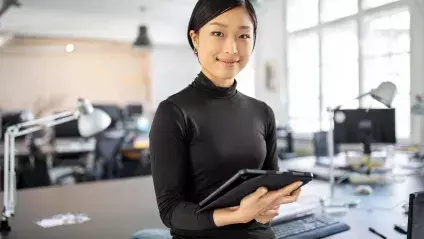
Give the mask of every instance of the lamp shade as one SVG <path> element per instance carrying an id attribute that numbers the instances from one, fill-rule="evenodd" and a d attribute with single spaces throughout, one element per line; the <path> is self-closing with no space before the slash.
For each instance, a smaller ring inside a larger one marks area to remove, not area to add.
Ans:
<path id="1" fill-rule="evenodd" d="M 81 136 L 86 137 L 90 137 L 95 135 L 107 129 L 111 122 L 111 119 L 109 115 L 103 111 L 99 109 L 93 109 L 92 113 L 86 114 L 81 114 L 78 119 L 78 128 Z"/>
<path id="2" fill-rule="evenodd" d="M 391 82 L 382 82 L 378 87 L 370 92 L 370 95 L 376 100 L 383 104 L 387 107 L 390 108 L 394 98 L 395 97 L 397 92 L 397 88 L 396 85 Z"/>
<path id="3" fill-rule="evenodd" d="M 151 42 L 149 36 L 148 37 L 147 27 L 143 25 L 141 25 L 140 27 L 139 25 L 139 30 L 138 35 L 136 39 L 133 44 L 134 47 L 141 47 L 139 48 L 149 47 L 151 46 Z"/>
<path id="4" fill-rule="evenodd" d="M 95 135 L 103 131 L 108 128 L 111 123 L 111 119 L 109 115 L 105 112 L 99 109 L 93 107 L 89 101 L 85 99 L 79 99 L 78 102 L 77 112 L 79 113 L 78 118 L 78 129 L 81 136 L 86 137 L 90 137 Z"/>

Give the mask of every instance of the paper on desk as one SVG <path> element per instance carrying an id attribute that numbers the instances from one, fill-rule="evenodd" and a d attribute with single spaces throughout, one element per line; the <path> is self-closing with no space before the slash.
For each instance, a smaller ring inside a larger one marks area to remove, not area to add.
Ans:
<path id="1" fill-rule="evenodd" d="M 40 221 L 34 222 L 38 225 L 44 228 L 48 228 L 52 227 L 65 225 L 80 224 L 90 220 L 90 219 L 86 214 L 78 213 L 67 213 L 65 214 L 61 214 L 55 215 L 49 218 L 38 220 Z"/>

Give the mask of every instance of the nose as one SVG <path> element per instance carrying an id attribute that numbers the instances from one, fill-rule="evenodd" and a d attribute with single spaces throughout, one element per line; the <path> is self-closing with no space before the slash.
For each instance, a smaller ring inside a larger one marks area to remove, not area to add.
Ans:
<path id="1" fill-rule="evenodd" d="M 230 54 L 237 54 L 238 52 L 236 40 L 232 39 L 234 38 L 228 37 L 225 42 L 224 47 L 224 49 L 225 53 Z"/>

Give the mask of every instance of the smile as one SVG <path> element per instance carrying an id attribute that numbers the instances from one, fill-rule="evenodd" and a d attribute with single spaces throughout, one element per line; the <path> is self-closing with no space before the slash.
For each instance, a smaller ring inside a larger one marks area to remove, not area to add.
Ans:
<path id="1" fill-rule="evenodd" d="M 226 66 L 231 66 L 239 62 L 237 59 L 237 61 L 233 60 L 222 60 L 218 58 L 215 59 L 220 62 L 220 63 L 225 65 Z"/>

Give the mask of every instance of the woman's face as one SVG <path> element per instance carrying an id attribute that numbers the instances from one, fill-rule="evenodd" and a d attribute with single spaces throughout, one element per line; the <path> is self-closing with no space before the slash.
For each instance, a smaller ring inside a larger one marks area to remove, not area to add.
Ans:
<path id="1" fill-rule="evenodd" d="M 215 80 L 224 80 L 233 79 L 247 64 L 253 49 L 254 40 L 253 29 L 253 24 L 249 15 L 245 8 L 239 7 L 226 12 L 216 17 L 201 28 L 198 33 L 191 31 L 190 34 L 194 45 L 197 50 L 199 60 L 202 66 L 202 70 L 208 77 L 212 77 Z"/>

